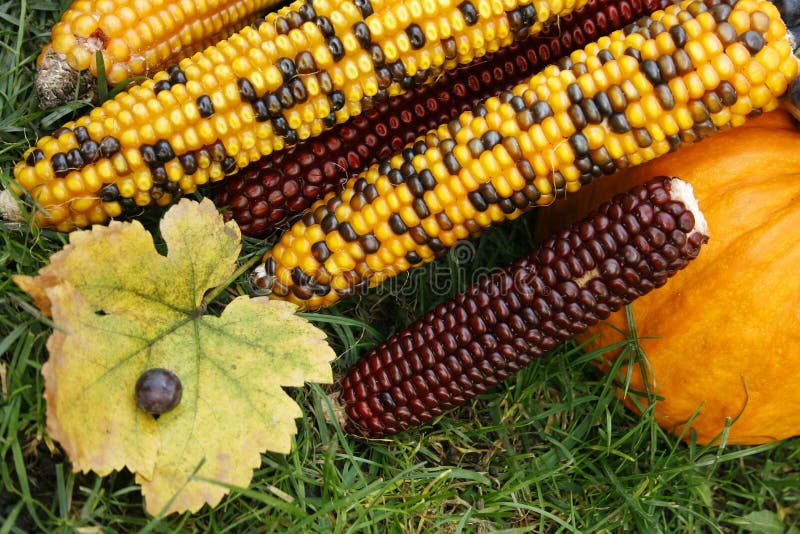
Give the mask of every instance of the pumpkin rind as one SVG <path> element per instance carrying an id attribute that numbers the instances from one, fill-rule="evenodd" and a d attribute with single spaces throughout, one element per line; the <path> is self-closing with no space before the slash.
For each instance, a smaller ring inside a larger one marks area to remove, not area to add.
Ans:
<path id="1" fill-rule="evenodd" d="M 637 333 L 648 360 L 659 398 L 654 413 L 661 426 L 677 434 L 684 432 L 688 420 L 699 444 L 717 441 L 729 418 L 732 423 L 727 438 L 728 443 L 758 444 L 800 434 L 800 312 L 800 207 L 800 135 L 787 114 L 776 110 L 747 125 L 594 184 L 569 201 L 542 212 L 541 218 L 561 224 L 615 194 L 658 174 L 676 175 L 692 183 L 713 237 L 692 268 L 677 274 L 667 287 L 639 299 L 632 305 Z M 623 339 L 618 329 L 629 330 L 623 311 L 586 333 L 584 340 L 595 336 L 588 349 L 606 347 Z M 643 378 L 637 365 L 633 371 L 632 390 L 644 391 Z M 693 432 L 685 432 L 684 439 L 690 439 Z M 634 406 L 630 396 L 625 403 Z"/>

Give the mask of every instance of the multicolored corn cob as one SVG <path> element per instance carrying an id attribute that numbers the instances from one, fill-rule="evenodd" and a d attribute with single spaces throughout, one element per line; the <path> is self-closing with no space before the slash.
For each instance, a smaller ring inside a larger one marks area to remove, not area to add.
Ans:
<path id="1" fill-rule="evenodd" d="M 548 205 L 601 175 L 644 162 L 729 127 L 744 123 L 748 115 L 774 109 L 799 67 L 776 6 L 764 0 L 742 0 L 725 3 L 715 0 L 685 0 L 587 46 L 519 85 L 417 139 L 415 143 L 349 180 L 343 192 L 326 196 L 286 232 L 253 273 L 254 286 L 310 309 L 319 308 L 435 257 L 461 239 L 476 235 L 497 223 L 514 218 L 536 206 Z"/>
<path id="2" fill-rule="evenodd" d="M 688 183 L 662 176 L 613 199 L 587 218 L 549 239 L 528 256 L 484 278 L 451 301 L 434 309 L 369 353 L 350 368 L 343 382 L 342 398 L 355 432 L 372 437 L 388 435 L 426 422 L 499 383 L 529 363 L 640 296 L 660 286 L 698 254 L 708 234 Z"/>
<path id="3" fill-rule="evenodd" d="M 193 192 L 198 185 L 222 179 L 266 155 L 313 136 L 360 113 L 364 104 L 403 92 L 457 66 L 541 30 L 550 18 L 564 15 L 585 4 L 586 0 L 411 0 L 400 2 L 385 0 L 299 0 L 275 13 L 270 13 L 258 27 L 246 27 L 242 31 L 115 97 L 90 113 L 39 140 L 14 169 L 15 180 L 45 211 L 36 211 L 35 223 L 64 230 L 105 221 L 144 206 L 168 204 L 176 194 Z"/>
<path id="4" fill-rule="evenodd" d="M 470 109 L 480 100 L 508 89 L 547 64 L 592 41 L 669 4 L 673 0 L 590 0 L 584 7 L 552 23 L 539 34 L 504 48 L 466 67 L 445 73 L 440 79 L 383 102 L 318 137 L 263 158 L 225 181 L 215 199 L 216 205 L 230 207 L 231 215 L 245 235 L 262 236 L 283 224 L 293 215 L 301 212 L 327 193 L 339 190 L 350 176 L 361 172 L 381 158 L 389 156 L 428 131 Z"/>
<path id="5" fill-rule="evenodd" d="M 51 30 L 51 42 L 44 48 L 37 61 L 36 93 L 41 107 L 50 107 L 75 99 L 76 85 L 80 85 L 82 95 L 96 98 L 97 69 L 96 52 L 101 52 L 107 81 L 111 86 L 136 76 L 147 76 L 164 69 L 171 64 L 229 36 L 257 18 L 266 9 L 276 4 L 279 0 L 185 0 L 170 2 L 155 0 L 76 0 L 63 14 Z"/>

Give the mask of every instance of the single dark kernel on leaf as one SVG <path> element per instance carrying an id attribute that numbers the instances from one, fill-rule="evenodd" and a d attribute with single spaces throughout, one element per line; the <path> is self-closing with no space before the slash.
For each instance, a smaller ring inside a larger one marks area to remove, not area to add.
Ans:
<path id="1" fill-rule="evenodd" d="M 161 415 L 175 408 L 180 402 L 182 395 L 182 385 L 178 377 L 171 371 L 161 368 L 153 368 L 144 372 L 137 381 L 135 388 L 135 395 L 137 406 L 144 411 L 153 415 Z"/>

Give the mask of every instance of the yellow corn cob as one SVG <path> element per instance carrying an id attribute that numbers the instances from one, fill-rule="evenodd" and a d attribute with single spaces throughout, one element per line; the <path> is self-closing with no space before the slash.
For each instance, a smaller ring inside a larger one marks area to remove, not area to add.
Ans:
<path id="1" fill-rule="evenodd" d="M 18 185 L 30 193 L 47 212 L 36 212 L 36 223 L 67 230 L 121 215 L 125 208 L 168 203 L 177 192 L 192 193 L 197 185 L 222 178 L 266 155 L 314 135 L 361 112 L 363 102 L 400 93 L 451 68 L 542 29 L 547 20 L 583 6 L 587 0 L 318 0 L 294 3 L 268 16 L 257 28 L 250 27 L 142 83 L 38 141 L 13 171 Z"/>
<path id="2" fill-rule="evenodd" d="M 777 7 L 764 0 L 742 0 L 722 3 L 717 0 L 687 0 L 590 44 L 509 91 L 485 101 L 475 109 L 417 139 L 415 143 L 349 180 L 343 192 L 326 196 L 284 234 L 254 273 L 254 285 L 310 309 L 332 304 L 342 297 L 427 261 L 454 244 L 504 220 L 514 218 L 533 207 L 547 205 L 598 177 L 651 159 L 725 128 L 742 124 L 748 115 L 774 109 L 799 69 Z"/>
<path id="3" fill-rule="evenodd" d="M 276 4 L 280 0 L 135 0 L 76 0 L 63 14 L 60 20 L 52 27 L 51 42 L 45 46 L 37 61 L 36 91 L 41 107 L 50 107 L 75 98 L 75 84 L 80 83 L 86 96 L 95 96 L 97 71 L 96 52 L 101 51 L 108 83 L 113 85 L 135 76 L 149 76 L 190 55 L 225 38 L 256 18 L 265 9 Z"/>

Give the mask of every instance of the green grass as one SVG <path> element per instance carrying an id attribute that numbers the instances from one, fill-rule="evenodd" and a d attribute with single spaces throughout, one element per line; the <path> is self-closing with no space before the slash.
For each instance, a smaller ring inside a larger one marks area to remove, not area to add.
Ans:
<path id="1" fill-rule="evenodd" d="M 505 385 L 429 425 L 389 440 L 367 441 L 352 438 L 326 419 L 329 388 L 314 386 L 291 392 L 306 412 L 290 455 L 265 454 L 249 488 L 236 488 L 217 508 L 190 515 L 151 518 L 143 512 L 141 495 L 127 471 L 102 478 L 89 474 L 75 474 L 57 445 L 47 438 L 40 368 L 47 357 L 45 345 L 51 326 L 10 279 L 13 274 L 34 274 L 65 241 L 64 235 L 0 223 L 0 532 L 70 532 L 95 526 L 105 531 L 192 532 L 522 532 L 799 532 L 800 518 L 800 438 L 757 447 L 703 446 L 684 443 L 660 430 L 649 411 L 638 417 L 622 407 L 612 382 L 592 365 L 593 356 L 570 344 L 530 366 Z M 45 113 L 37 110 L 32 94 L 33 62 L 51 21 L 66 7 L 66 0 L 15 0 L 0 2 L 0 164 L 3 182 L 9 181 L 11 167 L 36 136 L 53 128 L 86 106 L 76 105 Z M 409 275 L 396 284 L 309 316 L 325 329 L 340 356 L 334 369 L 339 376 L 358 356 L 447 296 L 433 291 L 419 275 Z M 529 248 L 532 218 L 518 220 L 474 243 L 474 261 L 466 267 L 451 254 L 425 269 L 425 276 L 457 273 L 448 295 L 463 287 L 474 269 L 504 263 Z M 247 240 L 244 254 L 261 253 L 266 243 Z M 240 279 L 221 299 L 247 290 L 246 282 Z"/>

